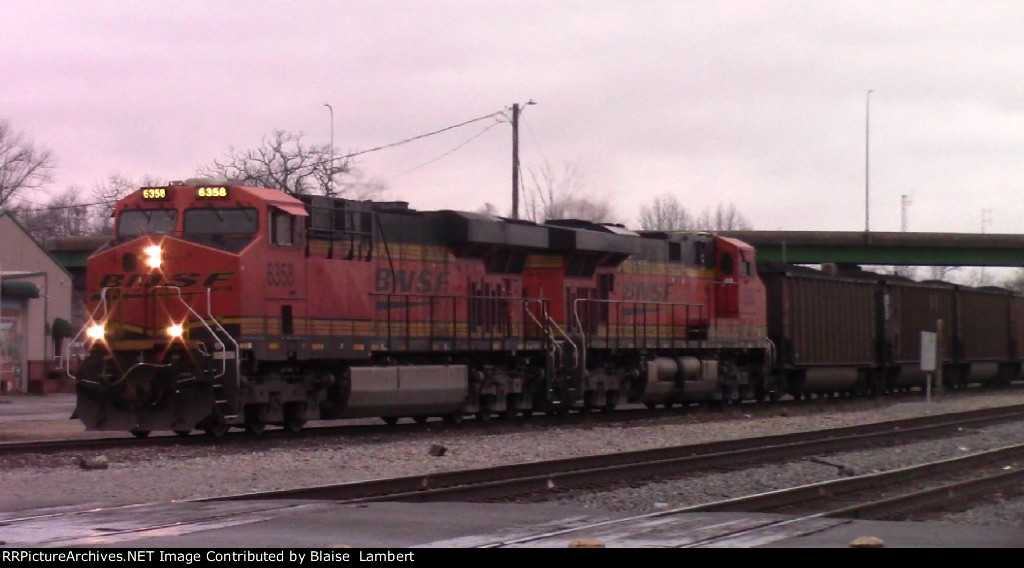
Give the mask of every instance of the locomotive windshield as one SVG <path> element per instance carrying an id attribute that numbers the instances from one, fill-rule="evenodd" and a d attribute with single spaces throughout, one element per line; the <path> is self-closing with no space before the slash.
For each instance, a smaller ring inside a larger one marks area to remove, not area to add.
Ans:
<path id="1" fill-rule="evenodd" d="M 252 208 L 194 208 L 185 210 L 184 223 L 184 232 L 186 237 L 190 235 L 229 234 L 243 234 L 250 235 L 256 232 L 258 225 L 258 216 L 256 210 Z"/>
<path id="2" fill-rule="evenodd" d="M 185 239 L 225 250 L 238 251 L 250 242 L 258 229 L 258 214 L 255 208 L 236 208 L 208 207 L 186 209 L 184 215 L 184 225 L 183 230 Z"/>
<path id="3" fill-rule="evenodd" d="M 144 210 L 135 210 L 123 211 L 118 218 L 116 235 L 120 239 L 130 238 L 145 234 L 165 234 L 174 231 L 177 211 L 173 209 L 148 209 Z"/>

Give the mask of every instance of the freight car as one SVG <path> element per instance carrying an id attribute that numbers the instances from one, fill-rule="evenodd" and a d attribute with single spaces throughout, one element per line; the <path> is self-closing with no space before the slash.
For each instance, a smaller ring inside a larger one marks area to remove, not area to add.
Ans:
<path id="1" fill-rule="evenodd" d="M 625 403 L 654 407 L 699 402 L 723 403 L 831 394 L 877 394 L 922 386 L 919 335 L 944 320 L 942 364 L 949 387 L 1011 381 L 1019 375 L 1024 348 L 1024 300 L 1010 292 L 908 281 L 873 274 L 831 275 L 802 267 L 758 265 L 754 248 L 737 240 L 705 233 L 634 232 L 618 225 L 569 220 L 536 223 L 461 211 L 416 211 L 404 203 L 289 195 L 277 190 L 192 180 L 139 189 L 116 204 L 113 238 L 87 261 L 90 320 L 71 344 L 84 339 L 88 354 L 76 368 L 77 416 L 89 430 L 130 431 L 141 438 L 158 429 L 186 435 L 198 429 L 219 437 L 232 427 L 258 434 L 269 424 L 298 432 L 308 420 L 378 417 L 389 423 L 438 417 L 448 421 L 549 413 L 610 411 Z"/>
<path id="2" fill-rule="evenodd" d="M 657 406 L 696 400 L 741 400 L 766 396 L 764 374 L 771 349 L 765 333 L 764 289 L 755 272 L 755 250 L 741 241 L 704 234 L 635 233 L 620 226 L 568 220 L 541 224 L 458 211 L 415 211 L 403 202 L 372 202 L 313 196 L 294 197 L 273 189 L 190 182 L 142 188 L 117 203 L 113 239 L 90 257 L 86 266 L 91 319 L 82 331 L 88 355 L 76 370 L 77 416 L 89 429 L 130 431 L 141 437 L 157 429 L 185 435 L 198 428 L 216 436 L 235 426 L 257 434 L 270 424 L 297 431 L 309 420 L 378 416 L 391 424 L 403 417 L 460 421 L 463 417 L 610 410 L 625 402 Z"/>
<path id="3" fill-rule="evenodd" d="M 938 333 L 936 380 L 941 375 L 945 388 L 956 389 L 978 384 L 1005 385 L 1019 378 L 1024 357 L 1024 297 L 1004 289 L 991 287 L 977 288 L 942 282 L 917 282 L 896 276 L 859 271 L 829 273 L 804 267 L 762 263 L 757 269 L 767 289 L 768 333 L 778 351 L 768 374 L 776 390 L 798 398 L 811 395 L 874 395 L 925 387 L 928 375 L 922 368 L 921 332 Z"/>

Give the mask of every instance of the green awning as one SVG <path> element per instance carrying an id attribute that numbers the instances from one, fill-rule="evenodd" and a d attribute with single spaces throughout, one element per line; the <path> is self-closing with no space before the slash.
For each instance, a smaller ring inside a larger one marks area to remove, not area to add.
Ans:
<path id="1" fill-rule="evenodd" d="M 51 330 L 52 337 L 58 337 L 63 338 L 72 337 L 74 334 L 74 330 L 70 322 L 63 318 L 57 317 L 54 321 Z"/>
<path id="2" fill-rule="evenodd" d="M 39 289 L 34 283 L 25 281 L 14 281 L 8 280 L 0 282 L 0 298 L 40 298 Z"/>

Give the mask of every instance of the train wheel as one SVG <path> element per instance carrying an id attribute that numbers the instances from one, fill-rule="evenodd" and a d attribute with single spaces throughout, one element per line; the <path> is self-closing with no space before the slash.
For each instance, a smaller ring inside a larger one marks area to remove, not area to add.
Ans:
<path id="1" fill-rule="evenodd" d="M 264 421 L 257 418 L 251 420 L 247 418 L 245 422 L 245 430 L 248 434 L 255 435 L 260 435 L 265 431 L 266 425 Z"/>
<path id="2" fill-rule="evenodd" d="M 245 414 L 244 427 L 246 432 L 252 435 L 258 435 L 264 433 L 266 426 L 266 422 L 264 416 L 264 410 L 261 405 L 257 406 L 250 405 L 246 407 Z"/>
<path id="3" fill-rule="evenodd" d="M 428 416 L 422 415 L 418 415 L 413 417 L 414 422 L 418 424 L 423 424 L 427 423 L 428 419 Z"/>
<path id="4" fill-rule="evenodd" d="M 493 415 L 493 403 L 494 397 L 490 395 L 482 396 L 479 401 L 479 410 L 476 415 L 479 420 L 484 422 L 489 421 Z"/>
<path id="5" fill-rule="evenodd" d="M 204 432 L 208 435 L 215 438 L 223 437 L 229 429 L 229 427 L 222 417 L 218 414 L 217 416 L 209 418 L 203 428 Z"/>
<path id="6" fill-rule="evenodd" d="M 604 412 L 613 412 L 619 403 L 619 391 L 607 391 L 605 397 L 605 403 L 603 408 Z"/>
<path id="7" fill-rule="evenodd" d="M 147 438 L 151 434 L 151 430 L 131 430 L 131 434 L 135 437 L 139 439 Z"/>
<path id="8" fill-rule="evenodd" d="M 177 436 L 182 437 L 186 437 L 190 436 L 191 432 L 191 430 L 175 430 L 174 432 Z"/>
<path id="9" fill-rule="evenodd" d="M 398 424 L 399 418 L 398 417 L 390 416 L 385 416 L 380 418 L 389 426 L 394 426 Z"/>
<path id="10" fill-rule="evenodd" d="M 306 421 L 304 415 L 305 409 L 303 404 L 299 403 L 287 403 L 284 409 L 284 420 L 283 425 L 285 430 L 292 433 L 297 433 L 302 430 Z"/>
<path id="11" fill-rule="evenodd" d="M 508 419 L 514 419 L 521 410 L 522 402 L 522 395 L 518 393 L 506 395 L 506 408 L 502 415 Z"/>
<path id="12" fill-rule="evenodd" d="M 464 414 L 460 411 L 458 411 L 444 416 L 443 419 L 444 422 L 450 424 L 461 424 L 464 418 Z"/>

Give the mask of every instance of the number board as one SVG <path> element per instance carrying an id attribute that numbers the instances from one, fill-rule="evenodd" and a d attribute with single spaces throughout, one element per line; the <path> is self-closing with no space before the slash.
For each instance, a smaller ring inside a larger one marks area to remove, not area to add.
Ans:
<path id="1" fill-rule="evenodd" d="M 196 197 L 200 199 L 223 199 L 229 196 L 228 188 L 224 186 L 204 186 L 196 188 Z"/>
<path id="2" fill-rule="evenodd" d="M 144 200 L 151 201 L 159 201 L 168 199 L 169 195 L 168 189 L 164 187 L 146 187 L 141 189 L 142 197 Z"/>

